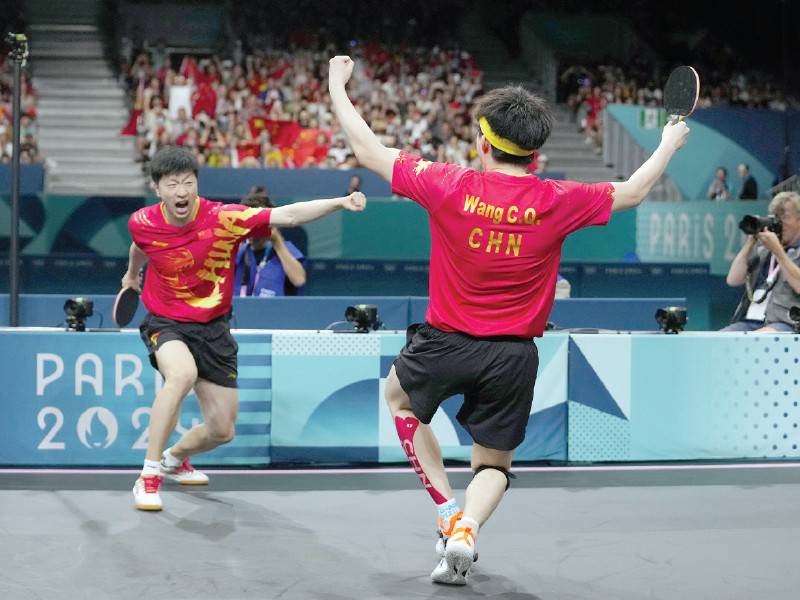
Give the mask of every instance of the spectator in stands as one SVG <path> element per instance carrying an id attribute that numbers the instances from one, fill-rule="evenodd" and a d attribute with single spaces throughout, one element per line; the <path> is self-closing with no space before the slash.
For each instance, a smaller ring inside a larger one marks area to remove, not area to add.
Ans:
<path id="1" fill-rule="evenodd" d="M 191 108 L 191 106 L 188 111 L 186 107 L 180 106 L 177 110 L 175 118 L 171 119 L 171 133 L 177 138 L 185 134 L 194 127 L 194 122 L 189 115 Z"/>
<path id="2" fill-rule="evenodd" d="M 172 136 L 172 122 L 160 96 L 152 96 L 150 107 L 146 107 L 142 115 L 142 121 L 138 131 L 136 146 L 141 160 L 146 160 L 155 153 L 160 142 L 163 144 L 164 139 L 170 142 L 174 139 Z"/>
<path id="3" fill-rule="evenodd" d="M 571 297 L 571 285 L 567 279 L 559 273 L 557 276 L 554 299 L 567 299 Z"/>
<path id="4" fill-rule="evenodd" d="M 224 147 L 228 145 L 228 137 L 220 131 L 216 120 L 213 119 L 209 120 L 200 137 L 200 145 L 206 147 L 212 147 L 216 146 L 220 147 Z"/>
<path id="5" fill-rule="evenodd" d="M 351 178 L 345 195 L 348 195 L 354 192 L 358 191 L 358 192 L 362 191 L 362 180 L 361 176 L 357 175 L 353 175 Z"/>
<path id="6" fill-rule="evenodd" d="M 730 192 L 726 181 L 727 171 L 724 167 L 718 167 L 716 171 L 716 175 L 709 188 L 707 194 L 707 198 L 718 201 L 726 201 L 730 199 Z"/>
<path id="7" fill-rule="evenodd" d="M 745 292 L 730 324 L 721 330 L 739 332 L 752 331 L 775 332 L 791 332 L 795 325 L 789 315 L 790 308 L 800 305 L 800 194 L 793 192 L 780 192 L 772 199 L 767 212 L 780 218 L 782 225 L 782 232 L 780 236 L 766 227 L 755 235 L 748 235 L 742 248 L 732 262 L 726 280 L 728 285 L 734 287 L 745 285 Z"/>
<path id="8" fill-rule="evenodd" d="M 20 113 L 19 131 L 21 140 L 25 139 L 29 139 L 29 143 L 36 144 L 38 136 L 37 133 L 37 128 L 36 124 L 29 113 Z"/>
<path id="9" fill-rule="evenodd" d="M 272 228 L 270 237 L 251 238 L 242 243 L 236 257 L 234 283 L 237 294 L 241 296 L 273 297 L 278 296 L 298 296 L 304 294 L 306 281 L 305 256 L 292 242 L 285 240 L 277 228 Z M 275 208 L 265 187 L 256 187 L 241 201 L 242 205 L 254 208 Z"/>
<path id="10" fill-rule="evenodd" d="M 280 149 L 270 141 L 266 141 L 261 144 L 260 157 L 262 163 L 265 168 L 285 168 L 285 158 Z"/>
<path id="11" fill-rule="evenodd" d="M 535 166 L 533 173 L 537 174 L 543 173 L 548 170 L 549 160 L 548 156 L 539 152 L 534 162 Z"/>
<path id="12" fill-rule="evenodd" d="M 344 138 L 340 136 L 336 138 L 334 142 L 329 150 L 328 155 L 334 159 L 337 166 L 343 163 L 351 152 L 347 146 Z"/>
<path id="13" fill-rule="evenodd" d="M 737 194 L 737 199 L 742 200 L 754 200 L 758 198 L 758 187 L 755 178 L 750 174 L 749 167 L 746 163 L 740 163 L 737 169 L 738 174 L 741 180 L 741 184 Z"/>

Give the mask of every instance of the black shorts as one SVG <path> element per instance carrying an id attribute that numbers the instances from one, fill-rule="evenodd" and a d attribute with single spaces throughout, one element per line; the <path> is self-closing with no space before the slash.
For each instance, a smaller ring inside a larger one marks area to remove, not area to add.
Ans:
<path id="1" fill-rule="evenodd" d="M 497 450 L 513 450 L 523 442 L 529 417 L 538 367 L 538 351 L 532 339 L 525 339 L 512 336 L 476 337 L 461 332 L 443 332 L 426 323 L 412 325 L 408 331 L 408 341 L 394 362 L 400 385 L 409 396 L 414 415 L 423 423 L 429 424 L 441 403 L 453 395 L 464 394 L 464 402 L 457 415 L 458 420 L 478 445 Z"/>
<path id="2" fill-rule="evenodd" d="M 205 323 L 177 321 L 147 313 L 139 327 L 141 336 L 148 350 L 150 361 L 153 367 L 158 369 L 156 350 L 167 341 L 179 340 L 185 343 L 195 360 L 199 377 L 224 387 L 237 388 L 237 359 L 238 345 L 231 334 L 228 315 L 223 315 Z"/>

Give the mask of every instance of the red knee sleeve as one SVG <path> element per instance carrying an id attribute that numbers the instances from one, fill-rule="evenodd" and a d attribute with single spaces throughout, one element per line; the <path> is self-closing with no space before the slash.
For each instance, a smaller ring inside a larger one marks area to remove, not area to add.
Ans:
<path id="1" fill-rule="evenodd" d="M 447 499 L 434 488 L 428 479 L 421 466 L 415 454 L 413 442 L 414 434 L 419 424 L 419 420 L 414 417 L 402 418 L 398 416 L 395 419 L 395 425 L 403 448 L 412 466 L 419 477 L 423 485 L 433 499 L 438 504 L 447 503 Z"/>

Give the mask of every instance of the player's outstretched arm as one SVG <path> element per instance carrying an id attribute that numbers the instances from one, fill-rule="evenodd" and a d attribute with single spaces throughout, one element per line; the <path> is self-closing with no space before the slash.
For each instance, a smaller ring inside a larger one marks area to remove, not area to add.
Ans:
<path id="1" fill-rule="evenodd" d="M 336 56 L 330 60 L 329 87 L 332 102 L 341 126 L 356 157 L 363 166 L 379 175 L 391 183 L 394 161 L 399 154 L 399 150 L 385 147 L 374 134 L 350 101 L 346 91 L 345 86 L 352 73 L 354 64 L 351 58 L 347 56 Z"/>
<path id="2" fill-rule="evenodd" d="M 279 227 L 301 225 L 321 218 L 338 210 L 344 209 L 356 212 L 366 209 L 366 198 L 362 192 L 354 192 L 347 196 L 328 199 L 321 199 L 295 203 L 282 206 L 272 209 L 270 217 L 270 226 Z"/>
<path id="3" fill-rule="evenodd" d="M 684 146 L 688 139 L 689 129 L 684 121 L 669 123 L 663 128 L 661 142 L 650 158 L 637 169 L 626 182 L 612 182 L 615 191 L 611 212 L 616 212 L 637 206 L 642 202 L 647 194 L 665 170 L 669 161 L 677 150 Z"/>

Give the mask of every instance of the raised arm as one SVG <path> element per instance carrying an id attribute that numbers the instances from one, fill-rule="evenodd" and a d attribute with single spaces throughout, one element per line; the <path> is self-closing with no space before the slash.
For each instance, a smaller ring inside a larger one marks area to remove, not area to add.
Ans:
<path id="1" fill-rule="evenodd" d="M 674 124 L 670 122 L 664 127 L 660 144 L 654 152 L 630 177 L 626 182 L 612 182 L 615 192 L 611 212 L 615 212 L 638 206 L 662 174 L 670 160 L 676 151 L 686 144 L 688 137 L 689 129 L 685 122 L 680 121 Z"/>
<path id="2" fill-rule="evenodd" d="M 306 272 L 301 262 L 293 256 L 287 246 L 283 237 L 278 229 L 273 229 L 270 239 L 276 254 L 284 270 L 286 276 L 293 285 L 298 288 L 304 285 L 306 281 Z"/>
<path id="3" fill-rule="evenodd" d="M 352 73 L 354 64 L 351 58 L 347 56 L 336 56 L 330 60 L 329 87 L 332 102 L 341 126 L 356 157 L 363 166 L 379 175 L 391 183 L 394 161 L 399 154 L 399 150 L 385 147 L 374 134 L 350 101 L 346 91 L 345 86 Z"/>
<path id="4" fill-rule="evenodd" d="M 366 198 L 362 192 L 354 192 L 348 196 L 328 199 L 321 199 L 295 203 L 273 208 L 270 217 L 270 226 L 280 227 L 285 226 L 297 226 L 316 220 L 341 209 L 345 209 L 357 212 L 366 209 Z"/>
<path id="5" fill-rule="evenodd" d="M 752 235 L 748 235 L 742 247 L 730 265 L 729 271 L 726 277 L 726 284 L 732 287 L 736 287 L 745 284 L 748 274 L 747 268 L 749 260 L 755 246 L 756 241 L 756 237 Z"/>

